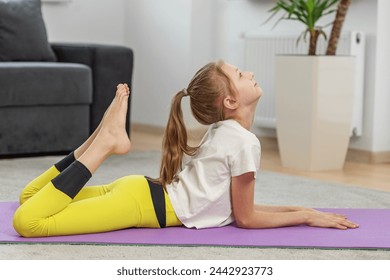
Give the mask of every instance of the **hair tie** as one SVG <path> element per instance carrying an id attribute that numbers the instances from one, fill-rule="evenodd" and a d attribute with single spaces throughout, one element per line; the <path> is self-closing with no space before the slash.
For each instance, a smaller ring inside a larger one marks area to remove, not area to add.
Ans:
<path id="1" fill-rule="evenodd" d="M 185 87 L 182 91 L 184 95 L 184 96 L 188 96 L 189 94 L 186 88 Z"/>

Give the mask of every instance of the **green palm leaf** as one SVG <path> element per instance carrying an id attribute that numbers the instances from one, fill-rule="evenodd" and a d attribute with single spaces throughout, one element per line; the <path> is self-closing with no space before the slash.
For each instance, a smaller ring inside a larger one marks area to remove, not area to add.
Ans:
<path id="1" fill-rule="evenodd" d="M 332 7 L 340 1 L 338 0 L 276 0 L 274 6 L 269 11 L 271 15 L 266 22 L 282 11 L 284 13 L 279 19 L 276 23 L 275 26 L 281 21 L 286 19 L 291 20 L 296 20 L 300 22 L 305 25 L 305 30 L 298 38 L 297 43 L 301 38 L 305 38 L 308 33 L 311 36 L 316 33 L 316 34 L 324 36 L 326 39 L 326 35 L 322 27 L 316 25 L 319 20 L 326 15 L 336 12 Z M 313 53 L 311 50 L 309 53 Z"/>

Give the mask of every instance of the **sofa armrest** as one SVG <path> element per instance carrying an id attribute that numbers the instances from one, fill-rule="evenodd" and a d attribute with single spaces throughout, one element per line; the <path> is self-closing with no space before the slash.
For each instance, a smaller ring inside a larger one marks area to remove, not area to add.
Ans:
<path id="1" fill-rule="evenodd" d="M 99 124 L 107 108 L 111 102 L 115 94 L 117 84 L 122 83 L 127 83 L 131 89 L 133 66 L 133 52 L 129 47 L 120 46 L 93 44 L 69 43 L 52 43 L 51 46 L 56 55 L 59 62 L 70 62 L 88 65 L 92 69 L 93 89 L 93 102 L 91 106 L 90 119 L 90 133 L 92 133 Z M 127 118 L 127 123 L 126 127 L 128 134 L 130 131 L 131 95 L 129 101 L 129 108 Z"/>

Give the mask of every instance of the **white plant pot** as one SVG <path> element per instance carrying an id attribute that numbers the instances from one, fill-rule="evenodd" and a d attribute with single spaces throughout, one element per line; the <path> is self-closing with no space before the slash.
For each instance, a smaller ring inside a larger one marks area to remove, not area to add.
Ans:
<path id="1" fill-rule="evenodd" d="M 283 166 L 304 170 L 314 171 L 339 170 L 343 168 L 350 138 L 353 104 L 355 68 L 355 58 L 346 56 L 277 56 L 276 61 L 276 83 L 275 87 L 276 93 L 276 110 L 277 138 Z"/>

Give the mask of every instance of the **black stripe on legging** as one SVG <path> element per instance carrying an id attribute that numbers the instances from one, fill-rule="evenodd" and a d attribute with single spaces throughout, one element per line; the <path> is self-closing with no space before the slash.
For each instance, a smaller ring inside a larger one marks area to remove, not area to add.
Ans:
<path id="1" fill-rule="evenodd" d="M 153 204 L 158 222 L 160 226 L 160 228 L 162 228 L 166 227 L 166 209 L 164 192 L 163 187 L 159 184 L 154 183 L 150 178 L 146 177 L 150 190 Z"/>
<path id="2" fill-rule="evenodd" d="M 56 188 L 64 193 L 73 199 L 92 176 L 91 172 L 81 163 L 79 161 L 75 161 L 71 164 L 67 168 L 51 181 Z"/>
<path id="3" fill-rule="evenodd" d="M 74 152 L 72 152 L 65 157 L 55 164 L 54 164 L 57 170 L 60 172 L 64 171 L 66 168 L 76 160 L 74 154 Z"/>

